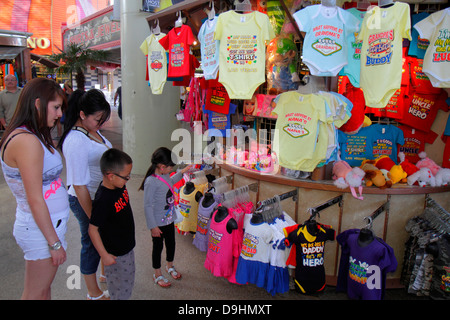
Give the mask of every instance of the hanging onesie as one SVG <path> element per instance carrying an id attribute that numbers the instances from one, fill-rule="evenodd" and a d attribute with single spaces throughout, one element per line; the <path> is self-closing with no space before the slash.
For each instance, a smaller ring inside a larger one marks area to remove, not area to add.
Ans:
<path id="1" fill-rule="evenodd" d="M 153 94 L 162 94 L 164 86 L 166 82 L 167 76 L 167 62 L 165 49 L 161 45 L 158 41 L 167 35 L 163 33 L 159 33 L 158 35 L 152 34 L 145 39 L 141 44 L 140 49 L 147 57 L 147 69 L 149 81 L 151 88 Z"/>
<path id="2" fill-rule="evenodd" d="M 215 34 L 215 39 L 220 41 L 219 66 L 219 82 L 223 84 L 227 91 L 231 99 L 242 99 L 247 100 L 251 99 L 257 87 L 265 82 L 265 54 L 266 50 L 265 43 L 270 41 L 275 35 L 267 15 L 257 11 L 245 14 L 239 14 L 233 11 L 229 11 L 220 14 L 217 22 Z"/>
<path id="3" fill-rule="evenodd" d="M 182 25 L 181 27 L 176 27 L 170 30 L 166 36 L 159 40 L 160 44 L 168 51 L 169 55 L 169 60 L 168 77 L 178 77 L 189 76 L 190 72 L 190 59 L 189 55 L 190 47 L 193 43 L 195 39 L 190 27 L 186 25 Z"/>
<path id="4" fill-rule="evenodd" d="M 357 40 L 362 40 L 360 86 L 363 90 L 367 107 L 378 108 L 384 108 L 397 90 L 400 89 L 402 76 L 402 39 L 405 38 L 411 40 L 410 30 L 411 26 L 410 21 L 410 13 L 409 4 L 399 2 L 395 2 L 391 7 L 383 8 L 375 7 L 366 13 Z"/>
<path id="5" fill-rule="evenodd" d="M 207 19 L 202 25 L 199 31 L 198 35 L 198 39 L 200 43 L 201 57 L 202 66 L 204 78 L 208 80 L 216 79 L 219 68 L 219 50 L 220 42 L 214 39 L 214 34 L 218 18 L 216 15 L 212 20 Z"/>
<path id="6" fill-rule="evenodd" d="M 291 231 L 287 236 L 289 243 L 296 245 L 296 260 L 295 279 L 296 289 L 303 293 L 313 293 L 322 291 L 325 287 L 326 283 L 325 277 L 324 258 L 324 252 L 325 242 L 329 240 L 334 241 L 335 237 L 335 230 L 328 226 L 317 224 L 319 230 L 316 236 L 310 234 L 307 229 L 306 225 L 301 225 L 296 229 Z"/>
<path id="7" fill-rule="evenodd" d="M 425 54 L 424 59 L 423 71 L 427 74 L 434 87 L 446 88 L 450 88 L 450 47 L 449 43 L 450 21 L 450 7 L 443 10 L 436 12 L 414 25 L 414 27 L 418 32 L 420 37 L 429 40 L 430 42 Z"/>
<path id="8" fill-rule="evenodd" d="M 438 134 L 432 131 L 428 133 L 412 128 L 408 126 L 403 125 L 398 127 L 403 132 L 405 143 L 400 147 L 399 152 L 403 152 L 405 155 L 405 159 L 409 160 L 413 164 L 417 163 L 420 159 L 419 157 L 419 153 L 425 150 L 425 143 L 433 144 L 436 138 L 437 138 Z"/>
<path id="9" fill-rule="evenodd" d="M 306 32 L 305 42 L 303 46 L 303 61 L 308 67 L 312 75 L 319 76 L 336 76 L 343 67 L 348 63 L 347 56 L 347 45 L 348 37 L 359 31 L 359 23 L 358 19 L 348 12 L 338 7 L 329 7 L 321 5 L 312 5 L 296 12 L 293 16 L 300 30 Z"/>
<path id="10" fill-rule="evenodd" d="M 397 261 L 392 248 L 379 238 L 375 238 L 371 243 L 364 247 L 362 247 L 358 244 L 359 230 L 355 229 L 351 229 L 341 233 L 336 238 L 342 249 L 339 268 L 338 279 L 336 289 L 338 291 L 346 291 L 350 299 L 375 300 L 381 300 L 384 296 L 386 278 L 386 274 L 395 271 L 397 267 Z"/>
<path id="11" fill-rule="evenodd" d="M 362 42 L 356 40 L 358 34 L 356 33 L 350 35 L 347 39 L 347 46 L 348 64 L 344 66 L 339 75 L 347 75 L 350 81 L 354 87 L 359 88 L 360 72 L 360 57 Z M 366 11 L 361 11 L 356 8 L 351 8 L 346 11 L 357 17 L 360 27 L 364 17 Z"/>
<path id="12" fill-rule="evenodd" d="M 320 156 L 315 159 L 315 152 L 320 123 L 326 123 L 333 120 L 331 114 L 327 118 L 326 107 L 326 103 L 324 98 L 314 94 L 303 95 L 294 91 L 289 91 L 278 96 L 277 101 L 277 107 L 272 111 L 278 115 L 275 128 L 275 135 L 273 145 L 275 151 L 279 158 L 280 165 L 289 169 L 312 172 L 317 164 L 324 159 Z M 314 164 L 311 159 L 315 160 Z M 303 165 L 306 161 L 307 165 Z"/>
<path id="13" fill-rule="evenodd" d="M 184 186 L 180 189 L 179 196 L 179 206 L 181 214 L 184 218 L 183 218 L 182 222 L 176 224 L 176 226 L 180 231 L 185 232 L 196 232 L 197 228 L 197 219 L 199 203 L 195 199 L 197 192 L 200 191 L 197 187 L 189 194 L 185 194 L 184 191 L 186 186 Z"/>

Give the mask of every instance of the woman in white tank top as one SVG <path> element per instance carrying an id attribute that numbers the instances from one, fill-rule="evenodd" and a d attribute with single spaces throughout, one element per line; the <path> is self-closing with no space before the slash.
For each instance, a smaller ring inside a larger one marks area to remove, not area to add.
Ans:
<path id="1" fill-rule="evenodd" d="M 51 285 L 58 268 L 66 259 L 66 242 L 64 238 L 66 230 L 66 224 L 69 217 L 69 204 L 67 198 L 67 192 L 60 176 L 62 169 L 62 160 L 60 154 L 54 149 L 50 132 L 60 117 L 67 104 L 63 90 L 55 81 L 44 78 L 37 78 L 28 82 L 23 89 L 18 101 L 16 111 L 0 142 L 1 162 L 3 173 L 6 181 L 17 201 L 16 219 L 14 226 L 14 235 L 17 242 L 24 252 L 25 263 L 25 278 L 22 299 L 51 299 Z"/>

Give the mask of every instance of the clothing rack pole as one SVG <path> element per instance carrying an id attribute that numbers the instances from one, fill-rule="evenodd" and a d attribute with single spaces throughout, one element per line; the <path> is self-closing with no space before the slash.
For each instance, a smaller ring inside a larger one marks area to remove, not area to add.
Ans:
<path id="1" fill-rule="evenodd" d="M 310 211 L 310 219 L 314 219 L 317 214 L 319 214 L 319 212 L 337 203 L 339 203 L 340 207 L 342 206 L 343 195 L 341 195 L 331 199 L 324 203 L 315 207 L 307 209 Z"/>
<path id="2" fill-rule="evenodd" d="M 281 201 L 292 197 L 294 202 L 295 201 L 297 200 L 298 193 L 297 189 L 291 191 L 278 195 L 278 199 Z M 259 208 L 262 206 L 267 205 L 273 203 L 277 200 L 277 197 L 271 197 L 273 198 L 266 199 L 259 202 L 257 207 Z"/>
<path id="3" fill-rule="evenodd" d="M 367 220 L 367 228 L 371 229 L 372 227 L 373 220 L 374 220 L 382 213 L 386 211 L 387 212 L 389 207 L 390 199 L 387 200 L 389 201 L 387 201 L 373 212 L 370 216 L 364 218 L 364 220 Z M 385 229 L 386 227 L 386 221 L 385 223 Z"/>

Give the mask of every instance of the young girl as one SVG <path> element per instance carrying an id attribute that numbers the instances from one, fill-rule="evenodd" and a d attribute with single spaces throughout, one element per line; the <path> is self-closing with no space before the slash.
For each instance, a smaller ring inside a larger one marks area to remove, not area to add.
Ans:
<path id="1" fill-rule="evenodd" d="M 173 263 L 175 251 L 175 229 L 173 219 L 173 207 L 174 201 L 173 196 L 173 184 L 177 182 L 182 178 L 183 174 L 189 170 L 191 166 L 185 168 L 171 177 L 170 174 L 175 164 L 172 160 L 172 153 L 168 148 L 160 147 L 153 154 L 151 160 L 151 164 L 139 189 L 144 191 L 144 207 L 147 225 L 151 232 L 153 244 L 152 259 L 152 265 L 154 269 L 154 282 L 162 287 L 168 287 L 172 284 L 162 275 L 161 268 L 161 256 L 164 242 L 166 246 L 166 271 L 176 280 L 181 278 L 181 274 L 175 270 Z"/>

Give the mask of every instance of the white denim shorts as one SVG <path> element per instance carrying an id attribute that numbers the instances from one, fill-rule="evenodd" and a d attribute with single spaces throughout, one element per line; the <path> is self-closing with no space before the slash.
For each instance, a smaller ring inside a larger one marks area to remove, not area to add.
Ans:
<path id="1" fill-rule="evenodd" d="M 17 217 L 14 225 L 13 234 L 18 245 L 20 246 L 24 253 L 24 259 L 32 261 L 46 259 L 51 257 L 50 251 L 48 243 L 31 214 L 25 216 Z M 67 230 L 67 223 L 69 218 L 69 214 L 60 214 L 52 217 L 52 222 L 61 243 L 65 250 L 67 249 L 67 243 L 65 239 L 65 234 Z"/>

